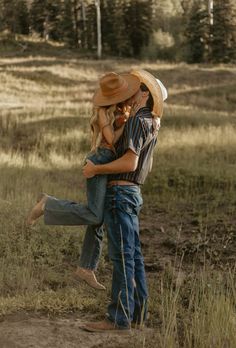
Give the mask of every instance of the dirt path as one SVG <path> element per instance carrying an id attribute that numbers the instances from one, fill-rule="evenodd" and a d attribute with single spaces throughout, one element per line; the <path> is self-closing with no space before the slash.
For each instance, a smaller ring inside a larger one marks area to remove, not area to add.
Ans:
<path id="1" fill-rule="evenodd" d="M 44 317 L 33 317 L 28 314 L 24 316 L 18 314 L 3 320 L 0 324 L 0 347 L 3 348 L 94 348 L 129 347 L 129 343 L 135 335 L 135 340 L 139 336 L 140 340 L 144 339 L 145 335 L 144 331 L 134 330 L 127 334 L 95 333 L 90 333 L 83 331 L 80 327 L 83 322 L 79 319 L 71 318 L 56 318 L 52 319 Z"/>

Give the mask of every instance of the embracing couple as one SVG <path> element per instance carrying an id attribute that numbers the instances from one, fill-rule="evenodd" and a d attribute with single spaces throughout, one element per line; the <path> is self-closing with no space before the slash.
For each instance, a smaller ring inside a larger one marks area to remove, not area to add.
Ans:
<path id="1" fill-rule="evenodd" d="M 106 289 L 96 280 L 95 272 L 101 252 L 103 235 L 105 225 L 107 232 L 109 257 L 113 264 L 111 301 L 108 306 L 106 320 L 88 323 L 82 327 L 88 331 L 103 331 L 126 330 L 135 325 L 142 325 L 146 321 L 148 292 L 143 259 L 139 237 L 139 213 L 143 202 L 140 190 L 151 168 L 154 148 L 157 142 L 157 137 L 163 110 L 163 102 L 167 97 L 167 92 L 163 84 L 146 70 L 134 70 L 127 74 L 108 73 L 99 80 L 100 85 L 93 97 L 93 115 L 90 122 L 92 132 L 91 151 L 87 156 L 86 164 L 83 168 L 83 173 L 87 180 L 87 204 L 58 199 L 43 193 L 27 217 L 27 223 L 32 226 L 42 214 L 46 225 L 87 225 L 87 228 L 78 267 L 74 276 L 85 281 L 91 286 L 97 289 Z"/>

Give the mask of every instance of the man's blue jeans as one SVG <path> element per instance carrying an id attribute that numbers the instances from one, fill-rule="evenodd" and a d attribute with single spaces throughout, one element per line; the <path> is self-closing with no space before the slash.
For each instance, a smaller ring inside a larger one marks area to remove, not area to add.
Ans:
<path id="1" fill-rule="evenodd" d="M 107 189 L 105 204 L 104 220 L 108 235 L 108 244 L 109 256 L 113 263 L 112 294 L 111 302 L 108 307 L 108 319 L 116 323 L 119 327 L 124 328 L 128 327 L 132 321 L 140 323 L 146 319 L 148 294 L 143 257 L 141 251 L 139 236 L 139 222 L 138 217 L 142 204 L 142 199 L 139 186 L 130 186 L 113 186 Z"/>

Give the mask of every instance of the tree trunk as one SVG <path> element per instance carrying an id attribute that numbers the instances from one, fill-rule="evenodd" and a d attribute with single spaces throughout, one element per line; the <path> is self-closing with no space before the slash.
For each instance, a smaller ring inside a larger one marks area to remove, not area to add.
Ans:
<path id="1" fill-rule="evenodd" d="M 213 35 L 212 31 L 213 25 L 213 0 L 208 0 L 208 8 L 209 24 L 210 28 L 209 29 L 209 37 L 208 48 L 208 52 L 207 59 L 209 63 L 212 59 L 212 47 Z"/>
<path id="2" fill-rule="evenodd" d="M 86 37 L 86 17 L 85 6 L 84 1 L 81 1 L 81 44 L 82 48 L 87 48 Z"/>
<path id="3" fill-rule="evenodd" d="M 97 15 L 97 58 L 100 59 L 101 59 L 102 55 L 102 45 L 101 28 L 101 15 L 100 4 L 100 0 L 95 0 L 96 11 Z"/>
<path id="4" fill-rule="evenodd" d="M 208 6 L 209 20 L 210 25 L 213 25 L 213 0 L 208 0 Z"/>
<path id="5" fill-rule="evenodd" d="M 75 39 L 76 47 L 79 47 L 80 45 L 79 38 L 80 40 L 79 35 L 79 24 L 78 13 L 79 7 L 78 0 L 74 0 L 73 3 L 73 9 L 74 21 L 74 25 Z"/>

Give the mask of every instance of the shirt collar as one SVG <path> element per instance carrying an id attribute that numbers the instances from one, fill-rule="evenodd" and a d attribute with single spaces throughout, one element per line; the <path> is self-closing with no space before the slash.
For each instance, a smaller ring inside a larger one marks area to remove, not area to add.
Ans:
<path id="1" fill-rule="evenodd" d="M 149 117 L 151 118 L 152 116 L 150 108 L 149 108 L 145 106 L 145 107 L 140 108 L 137 113 L 136 116 L 140 117 L 144 117 L 148 118 Z"/>

